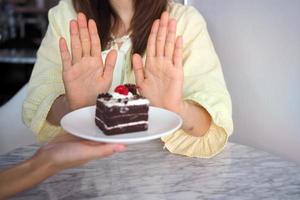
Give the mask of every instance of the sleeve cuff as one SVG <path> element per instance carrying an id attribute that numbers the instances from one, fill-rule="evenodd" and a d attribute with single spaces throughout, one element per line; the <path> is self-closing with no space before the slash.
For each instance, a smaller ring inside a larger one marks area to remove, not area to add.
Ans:
<path id="1" fill-rule="evenodd" d="M 63 130 L 60 126 L 55 126 L 50 123 L 47 121 L 46 120 L 40 132 L 41 133 L 37 135 L 37 138 L 38 142 L 43 143 L 52 139 L 60 133 L 64 131 Z"/>
<path id="2" fill-rule="evenodd" d="M 200 137 L 191 136 L 184 131 L 180 130 L 170 135 L 161 138 L 164 143 L 165 141 L 165 146 L 171 153 L 183 155 L 191 157 L 206 158 L 210 158 L 216 155 L 221 152 L 224 148 L 228 140 L 228 135 L 224 129 L 212 123 L 208 131 L 204 136 Z"/>
<path id="3" fill-rule="evenodd" d="M 47 116 L 50 109 L 52 105 L 56 98 L 63 94 L 64 94 L 63 87 L 56 87 L 56 91 L 52 88 L 45 88 L 45 90 L 40 90 L 40 94 L 35 96 L 35 99 L 29 99 L 32 101 L 25 101 L 24 105 L 23 110 L 25 109 L 28 112 L 24 112 L 25 115 L 23 116 L 25 122 L 36 135 L 36 137 L 39 142 L 43 142 L 50 139 L 59 133 L 61 129 L 59 126 L 54 126 L 47 122 Z"/>
<path id="4" fill-rule="evenodd" d="M 212 123 L 219 127 L 222 127 L 228 136 L 228 137 L 232 134 L 233 130 L 233 124 L 231 110 L 232 106 L 231 104 L 230 97 L 227 95 L 221 95 L 217 98 L 213 97 L 215 95 L 209 95 L 198 93 L 195 94 L 185 98 L 184 100 L 189 100 L 194 102 L 205 108 L 210 115 L 212 119 Z"/>

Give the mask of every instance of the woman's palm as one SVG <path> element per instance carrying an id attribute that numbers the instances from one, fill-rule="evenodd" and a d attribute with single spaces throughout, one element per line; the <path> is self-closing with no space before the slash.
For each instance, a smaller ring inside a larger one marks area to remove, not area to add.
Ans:
<path id="1" fill-rule="evenodd" d="M 99 71 L 100 62 L 96 59 L 92 57 L 88 57 L 86 58 L 82 58 L 82 60 L 74 65 L 70 70 L 63 72 L 64 81 L 66 85 L 66 90 L 68 99 L 72 99 L 73 104 L 80 105 L 93 105 L 96 99 L 95 95 L 103 91 L 107 91 L 110 85 L 108 80 L 106 82 Z"/>
<path id="2" fill-rule="evenodd" d="M 143 85 L 141 93 L 145 96 L 147 96 L 151 98 L 153 105 L 166 108 L 172 107 L 178 105 L 179 101 L 176 101 L 181 99 L 181 91 L 183 79 L 183 72 L 182 68 L 176 68 L 171 60 L 164 58 L 151 58 L 146 61 L 145 77 L 147 77 L 142 85 Z"/>

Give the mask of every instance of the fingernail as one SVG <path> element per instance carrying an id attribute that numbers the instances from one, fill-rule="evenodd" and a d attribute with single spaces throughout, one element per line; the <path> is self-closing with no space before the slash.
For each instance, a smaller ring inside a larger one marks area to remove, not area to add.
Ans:
<path id="1" fill-rule="evenodd" d="M 123 145 L 117 145 L 117 147 L 116 145 L 114 149 L 115 151 L 116 152 L 124 152 L 126 149 L 127 148 Z"/>

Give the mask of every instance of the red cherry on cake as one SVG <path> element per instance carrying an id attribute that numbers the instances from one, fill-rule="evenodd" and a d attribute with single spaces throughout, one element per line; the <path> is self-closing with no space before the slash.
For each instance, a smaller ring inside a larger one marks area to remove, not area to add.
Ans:
<path id="1" fill-rule="evenodd" d="M 123 95 L 128 95 L 129 89 L 124 85 L 120 85 L 115 88 L 115 92 Z"/>

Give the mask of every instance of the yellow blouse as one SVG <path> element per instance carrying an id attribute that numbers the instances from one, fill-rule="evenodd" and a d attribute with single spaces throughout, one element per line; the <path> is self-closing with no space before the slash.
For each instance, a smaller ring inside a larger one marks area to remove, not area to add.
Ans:
<path id="1" fill-rule="evenodd" d="M 232 111 L 231 99 L 226 87 L 220 63 L 208 33 L 205 20 L 195 8 L 171 2 L 168 9 L 171 17 L 177 20 L 177 35 L 182 35 L 184 43 L 183 53 L 184 61 L 184 99 L 192 101 L 202 106 L 208 111 L 212 118 L 212 123 L 207 133 L 202 137 L 197 137 L 191 136 L 181 130 L 162 138 L 166 148 L 172 153 L 195 157 L 208 158 L 217 154 L 223 149 L 227 142 L 229 136 L 233 132 Z M 55 99 L 59 96 L 65 93 L 64 85 L 62 79 L 62 65 L 58 45 L 59 38 L 63 36 L 67 41 L 70 48 L 69 20 L 76 18 L 76 13 L 73 7 L 71 0 L 61 0 L 59 4 L 50 10 L 48 15 L 49 19 L 49 24 L 47 32 L 37 53 L 37 60 L 33 70 L 29 84 L 28 95 L 23 106 L 23 119 L 26 125 L 34 131 L 39 141 L 46 141 L 58 134 L 62 128 L 49 124 L 46 120 L 47 115 Z M 130 55 L 128 52 L 122 70 L 121 83 L 135 83 L 134 73 L 131 68 L 131 62 Z"/>

